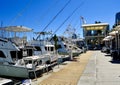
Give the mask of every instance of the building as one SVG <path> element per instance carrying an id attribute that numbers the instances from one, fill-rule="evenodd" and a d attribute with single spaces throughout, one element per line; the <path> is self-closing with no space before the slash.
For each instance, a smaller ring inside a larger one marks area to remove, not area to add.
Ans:
<path id="1" fill-rule="evenodd" d="M 107 23 L 97 23 L 95 24 L 84 24 L 82 25 L 83 31 L 83 35 L 85 39 L 86 44 L 87 42 L 88 48 L 89 49 L 100 49 L 102 47 L 103 43 L 102 41 L 105 36 L 107 36 L 109 29 L 109 24 Z"/>
<path id="2" fill-rule="evenodd" d="M 117 14 L 116 12 L 115 21 L 116 26 L 119 25 L 120 25 L 120 12 L 118 12 Z"/>

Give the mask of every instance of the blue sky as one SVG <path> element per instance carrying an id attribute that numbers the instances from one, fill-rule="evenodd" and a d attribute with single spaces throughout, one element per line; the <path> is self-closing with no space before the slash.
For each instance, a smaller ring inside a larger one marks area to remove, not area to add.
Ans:
<path id="1" fill-rule="evenodd" d="M 44 31 L 43 30 L 53 18 L 63 7 L 69 0 L 0 0 L 0 21 L 4 22 L 3 23 L 3 26 L 8 26 L 13 25 L 11 26 L 21 25 L 34 29 L 35 32 L 42 31 Z M 120 12 L 120 0 L 71 0 L 71 1 L 66 7 L 54 20 L 45 30 L 46 31 L 51 31 L 52 29 L 53 33 L 65 20 L 68 16 L 70 16 L 73 11 L 80 5 L 79 9 L 77 9 L 73 15 L 66 21 L 56 33 L 58 35 L 62 35 L 65 30 L 68 26 L 69 24 L 74 28 L 76 29 L 76 33 L 81 35 L 80 36 L 82 37 L 82 28 L 80 27 L 82 23 L 80 19 L 80 16 L 83 16 L 86 21 L 86 23 L 91 24 L 92 24 L 96 21 L 100 21 L 102 22 L 109 23 L 110 24 L 110 28 L 112 28 L 112 26 L 115 22 L 115 14 L 118 12 Z"/>

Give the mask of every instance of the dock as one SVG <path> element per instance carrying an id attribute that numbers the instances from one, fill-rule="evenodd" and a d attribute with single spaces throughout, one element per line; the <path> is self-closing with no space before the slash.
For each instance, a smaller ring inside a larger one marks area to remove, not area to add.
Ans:
<path id="1" fill-rule="evenodd" d="M 37 78 L 36 82 L 35 80 L 32 80 L 32 85 L 77 85 L 78 81 L 80 78 L 80 77 L 82 74 L 90 58 L 93 54 L 93 52 L 91 51 L 87 51 L 87 53 L 80 54 L 80 55 L 73 58 L 75 59 L 71 61 L 67 61 L 59 65 L 59 67 L 57 66 L 53 68 L 53 72 L 51 72 L 47 74 L 45 73 L 41 78 Z"/>
<path id="2" fill-rule="evenodd" d="M 120 61 L 112 61 L 110 54 L 102 53 L 102 52 L 98 50 L 99 51 L 88 51 L 85 53 L 81 54 L 78 56 L 74 57 L 74 60 L 72 61 L 67 61 L 59 65 L 59 66 L 60 67 L 56 66 L 52 69 L 54 70 L 47 73 L 43 74 L 43 76 L 36 79 L 37 80 L 33 79 L 32 81 L 32 85 L 120 85 Z"/>

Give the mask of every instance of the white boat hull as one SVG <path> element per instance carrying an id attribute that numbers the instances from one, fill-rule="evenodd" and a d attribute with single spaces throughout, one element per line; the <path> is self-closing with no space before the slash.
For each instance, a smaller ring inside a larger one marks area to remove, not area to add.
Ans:
<path id="1" fill-rule="evenodd" d="M 22 78 L 28 78 L 29 76 L 29 74 L 27 68 L 22 67 L 18 67 L 9 65 L 4 65 L 0 64 L 0 75 L 3 76 L 15 77 Z"/>

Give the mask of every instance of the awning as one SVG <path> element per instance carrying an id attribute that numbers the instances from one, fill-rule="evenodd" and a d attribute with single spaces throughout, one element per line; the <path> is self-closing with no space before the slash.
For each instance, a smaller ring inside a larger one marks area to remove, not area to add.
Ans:
<path id="1" fill-rule="evenodd" d="M 83 24 L 82 27 L 86 30 L 102 30 L 106 28 L 109 24 L 107 23 L 100 23 L 96 24 Z"/>
<path id="2" fill-rule="evenodd" d="M 103 41 L 109 41 L 109 39 L 104 38 Z"/>
<path id="3" fill-rule="evenodd" d="M 106 27 L 102 26 L 97 26 L 99 27 L 85 27 L 86 30 L 102 30 Z"/>
<path id="4" fill-rule="evenodd" d="M 115 37 L 111 36 L 107 36 L 102 40 L 105 41 L 109 41 L 113 39 Z"/>
<path id="5" fill-rule="evenodd" d="M 120 25 L 119 25 L 115 27 L 114 30 L 119 31 L 120 31 Z"/>
<path id="6" fill-rule="evenodd" d="M 32 29 L 22 26 L 9 26 L 7 27 L 1 27 L 0 29 L 2 30 L 14 32 L 30 32 L 34 29 Z"/>
<path id="7" fill-rule="evenodd" d="M 117 31 L 113 31 L 109 33 L 109 35 L 114 36 L 119 32 Z"/>

